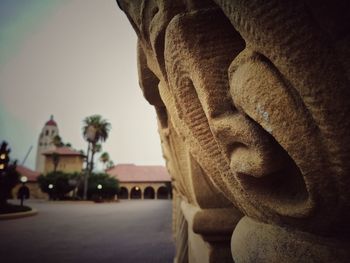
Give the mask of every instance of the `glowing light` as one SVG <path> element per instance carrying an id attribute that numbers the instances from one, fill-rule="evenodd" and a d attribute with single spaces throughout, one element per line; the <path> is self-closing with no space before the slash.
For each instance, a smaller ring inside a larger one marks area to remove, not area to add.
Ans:
<path id="1" fill-rule="evenodd" d="M 0 170 L 3 170 L 5 166 L 4 164 L 0 164 Z"/>
<path id="2" fill-rule="evenodd" d="M 97 187 L 97 189 L 102 189 L 102 185 L 100 184 L 98 184 Z"/>
<path id="3" fill-rule="evenodd" d="M 6 157 L 6 155 L 5 154 L 1 154 L 0 157 L 0 159 L 4 160 Z"/>
<path id="4" fill-rule="evenodd" d="M 54 185 L 53 187 L 53 184 L 49 184 L 48 187 L 49 189 L 53 189 Z"/>
<path id="5" fill-rule="evenodd" d="M 140 188 L 139 187 L 135 187 L 135 189 L 137 192 Z"/>
<path id="6" fill-rule="evenodd" d="M 22 183 L 26 183 L 28 180 L 29 179 L 25 176 L 22 176 L 20 179 L 20 180 Z"/>

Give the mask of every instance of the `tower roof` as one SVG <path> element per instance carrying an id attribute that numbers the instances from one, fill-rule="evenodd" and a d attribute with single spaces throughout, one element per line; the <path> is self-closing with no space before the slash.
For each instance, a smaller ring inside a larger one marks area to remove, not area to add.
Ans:
<path id="1" fill-rule="evenodd" d="M 46 122 L 45 126 L 57 126 L 57 123 L 54 121 L 53 116 L 54 115 L 51 115 L 50 120 Z"/>

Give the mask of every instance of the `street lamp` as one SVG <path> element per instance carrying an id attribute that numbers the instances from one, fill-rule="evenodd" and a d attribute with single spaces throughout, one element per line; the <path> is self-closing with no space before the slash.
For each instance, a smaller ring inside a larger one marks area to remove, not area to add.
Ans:
<path id="1" fill-rule="evenodd" d="M 102 198 L 101 194 L 102 188 L 103 188 L 101 184 L 98 184 L 97 187 L 99 193 L 99 197 L 100 201 Z"/>
<path id="2" fill-rule="evenodd" d="M 52 200 L 53 199 L 52 194 L 53 196 L 52 190 L 53 192 L 54 185 L 53 184 L 49 184 L 48 186 L 49 192 L 49 200 Z"/>
<path id="3" fill-rule="evenodd" d="M 22 176 L 20 179 L 21 183 L 22 181 L 22 186 L 19 188 L 18 193 L 18 197 L 20 198 L 21 202 L 21 206 L 23 206 L 24 200 L 30 196 L 29 189 L 25 184 L 28 180 L 29 179 L 25 176 Z"/>
<path id="4" fill-rule="evenodd" d="M 20 180 L 23 184 L 27 182 L 28 180 L 29 179 L 25 176 L 22 176 L 20 179 Z"/>

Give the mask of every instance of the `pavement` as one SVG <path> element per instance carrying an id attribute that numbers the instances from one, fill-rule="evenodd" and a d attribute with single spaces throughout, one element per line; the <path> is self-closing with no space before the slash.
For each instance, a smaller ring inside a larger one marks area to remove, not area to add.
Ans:
<path id="1" fill-rule="evenodd" d="M 113 203 L 69 202 L 37 201 L 32 200 L 24 203 L 40 211 L 36 216 L 0 221 L 0 263 L 38 262 L 59 263 L 82 262 L 87 263 L 91 262 L 146 263 L 162 263 L 173 262 L 175 252 L 171 230 L 171 200 L 125 200 Z"/>

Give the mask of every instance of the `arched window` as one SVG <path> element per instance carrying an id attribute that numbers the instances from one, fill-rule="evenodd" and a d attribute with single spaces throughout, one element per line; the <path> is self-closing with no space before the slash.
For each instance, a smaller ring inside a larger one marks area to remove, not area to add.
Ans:
<path id="1" fill-rule="evenodd" d="M 157 191 L 157 199 L 169 199 L 169 193 L 168 189 L 164 186 L 161 186 Z"/>
<path id="2" fill-rule="evenodd" d="M 141 194 L 141 189 L 137 186 L 136 186 L 132 188 L 130 194 L 130 199 L 141 199 L 142 193 Z"/>
<path id="3" fill-rule="evenodd" d="M 155 197 L 155 189 L 154 191 L 153 187 L 149 186 L 145 188 L 144 193 L 144 199 L 154 199 Z"/>
<path id="4" fill-rule="evenodd" d="M 128 189 L 126 187 L 122 187 L 119 189 L 118 198 L 121 199 L 128 199 L 128 194 L 129 196 Z"/>

